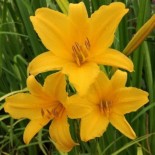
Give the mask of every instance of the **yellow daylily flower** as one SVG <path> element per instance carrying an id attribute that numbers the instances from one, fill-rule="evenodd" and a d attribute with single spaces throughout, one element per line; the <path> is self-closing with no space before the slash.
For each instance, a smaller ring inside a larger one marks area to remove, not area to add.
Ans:
<path id="1" fill-rule="evenodd" d="M 67 152 L 71 150 L 73 146 L 78 145 L 72 139 L 69 130 L 69 125 L 67 121 L 67 117 L 68 113 L 72 118 L 79 118 L 83 116 L 89 112 L 90 108 L 85 105 L 86 101 L 76 96 L 77 100 L 68 102 L 67 94 L 65 90 L 66 86 L 65 76 L 61 73 L 56 73 L 51 75 L 46 78 L 43 86 L 40 85 L 36 80 L 33 75 L 29 76 L 27 80 L 27 86 L 30 92 L 31 93 L 19 93 L 11 96 L 6 99 L 4 106 L 5 111 L 9 113 L 13 118 L 18 119 L 23 118 L 27 118 L 31 120 L 28 124 L 25 129 L 23 139 L 27 145 L 37 132 L 52 120 L 53 120 L 49 128 L 50 137 L 54 142 L 58 150 L 65 152 Z"/>
<path id="2" fill-rule="evenodd" d="M 52 10 L 48 8 L 41 8 L 36 11 L 35 16 L 30 17 L 35 30 L 38 34 L 48 51 L 41 54 L 32 60 L 29 65 L 28 70 L 29 73 L 34 75 L 51 70 L 57 69 L 63 71 L 61 72 L 69 76 L 69 80 L 80 94 L 85 94 L 89 87 L 95 80 L 98 75 L 100 70 L 98 66 L 99 64 L 108 65 L 124 69 L 129 71 L 133 71 L 133 63 L 125 55 L 118 51 L 110 47 L 114 39 L 114 34 L 118 25 L 122 18 L 128 11 L 123 3 L 119 2 L 115 2 L 108 5 L 103 5 L 89 17 L 88 16 L 84 3 L 82 2 L 76 4 L 69 4 L 68 16 L 57 11 Z"/>
<path id="3" fill-rule="evenodd" d="M 100 137 L 103 134 L 107 127 L 110 122 L 116 129 L 117 129 L 126 136 L 131 139 L 137 138 L 135 133 L 125 118 L 125 114 L 136 110 L 141 107 L 148 102 L 148 93 L 140 89 L 139 89 L 132 87 L 125 87 L 125 85 L 127 78 L 127 73 L 119 70 L 117 70 L 114 74 L 111 79 L 108 79 L 106 75 L 102 72 L 99 75 L 96 81 L 91 87 L 88 92 L 87 98 L 91 104 L 93 110 L 87 115 L 82 118 L 81 121 L 81 129 L 80 134 L 81 138 L 83 141 L 87 141 L 96 137 Z"/>

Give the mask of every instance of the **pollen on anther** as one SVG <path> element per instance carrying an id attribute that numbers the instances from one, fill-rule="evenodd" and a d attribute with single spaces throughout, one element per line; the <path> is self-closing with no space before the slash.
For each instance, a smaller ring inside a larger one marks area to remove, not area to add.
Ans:
<path id="1" fill-rule="evenodd" d="M 99 106 L 101 113 L 103 113 L 107 115 L 109 115 L 110 109 L 110 107 L 108 106 L 110 106 L 108 101 L 101 101 L 99 105 Z"/>
<path id="2" fill-rule="evenodd" d="M 76 62 L 78 66 L 82 66 L 80 65 L 82 64 L 87 60 L 89 53 L 90 47 L 90 43 L 88 38 L 86 38 L 84 42 L 84 44 L 80 44 L 77 42 L 76 41 L 72 47 L 72 52 L 74 53 L 72 53 L 74 61 Z"/>
<path id="3" fill-rule="evenodd" d="M 86 38 L 85 43 L 86 48 L 89 50 L 90 50 L 90 43 L 88 38 Z"/>

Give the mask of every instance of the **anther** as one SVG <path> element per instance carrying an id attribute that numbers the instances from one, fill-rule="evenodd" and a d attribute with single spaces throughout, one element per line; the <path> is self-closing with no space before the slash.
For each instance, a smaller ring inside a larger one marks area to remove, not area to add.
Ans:
<path id="1" fill-rule="evenodd" d="M 75 41 L 75 45 L 78 51 L 80 52 L 82 49 L 80 45 L 76 42 Z"/>
<path id="2" fill-rule="evenodd" d="M 58 117 L 60 114 L 61 116 L 61 113 L 64 107 L 63 107 L 61 103 L 58 103 L 55 108 L 52 109 L 52 112 L 53 116 Z"/>
<path id="3" fill-rule="evenodd" d="M 90 50 L 90 43 L 88 38 L 86 38 L 85 43 L 86 48 L 89 50 Z"/>
<path id="4" fill-rule="evenodd" d="M 45 114 L 43 109 L 41 109 L 41 115 L 44 116 Z"/>
<path id="5" fill-rule="evenodd" d="M 88 38 L 87 37 L 84 43 L 84 45 L 81 45 L 77 42 L 76 41 L 72 47 L 73 55 L 72 53 L 73 57 L 73 58 L 77 64 L 79 66 L 85 62 L 88 56 L 88 53 L 90 49 L 90 43 Z"/>
<path id="6" fill-rule="evenodd" d="M 110 112 L 109 103 L 108 101 L 101 101 L 100 105 L 99 106 L 101 113 L 103 113 L 107 115 L 109 115 Z"/>

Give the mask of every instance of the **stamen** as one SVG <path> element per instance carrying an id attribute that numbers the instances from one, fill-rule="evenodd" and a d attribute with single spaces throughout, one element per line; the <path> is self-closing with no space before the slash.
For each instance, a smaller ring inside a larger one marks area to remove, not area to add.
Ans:
<path id="1" fill-rule="evenodd" d="M 88 56 L 88 55 L 90 48 L 90 43 L 88 38 L 87 37 L 84 43 L 84 45 L 81 45 L 77 42 L 76 41 L 72 47 L 73 55 L 72 53 L 73 57 L 73 58 L 78 65 L 79 66 L 85 62 Z"/>
<path id="2" fill-rule="evenodd" d="M 44 116 L 45 114 L 43 109 L 41 109 L 41 115 Z"/>
<path id="3" fill-rule="evenodd" d="M 81 47 L 76 41 L 75 43 L 76 47 L 78 51 L 81 51 Z"/>
<path id="4" fill-rule="evenodd" d="M 41 109 L 41 111 L 42 117 L 46 117 L 46 118 L 50 119 L 52 115 L 51 111 L 47 109 Z"/>
<path id="5" fill-rule="evenodd" d="M 46 109 L 48 108 L 45 109 L 41 109 L 41 113 L 42 117 L 45 117 L 49 119 L 55 117 L 60 117 L 62 114 L 64 110 L 64 108 L 61 103 L 57 102 L 59 103 L 56 103 L 54 109 L 53 107 L 51 108 Z"/>
<path id="6" fill-rule="evenodd" d="M 85 45 L 88 50 L 90 50 L 90 43 L 88 38 L 86 38 Z"/>
<path id="7" fill-rule="evenodd" d="M 78 65 L 79 67 L 81 65 L 80 62 L 78 55 L 78 52 L 77 52 L 75 47 L 73 46 L 72 45 L 73 54 L 72 55 L 75 61 Z"/>
<path id="8" fill-rule="evenodd" d="M 59 117 L 61 114 L 64 108 L 61 103 L 58 103 L 55 108 L 52 109 L 52 113 L 55 117 Z"/>
<path id="9" fill-rule="evenodd" d="M 77 42 L 75 42 L 74 51 L 79 59 L 80 62 L 82 62 L 84 58 L 82 51 L 81 53 L 82 50 L 80 46 Z"/>
<path id="10" fill-rule="evenodd" d="M 101 113 L 103 113 L 108 116 L 110 112 L 110 108 L 109 105 L 110 107 L 110 102 L 106 101 L 101 101 L 101 104 L 100 102 L 99 106 Z"/>

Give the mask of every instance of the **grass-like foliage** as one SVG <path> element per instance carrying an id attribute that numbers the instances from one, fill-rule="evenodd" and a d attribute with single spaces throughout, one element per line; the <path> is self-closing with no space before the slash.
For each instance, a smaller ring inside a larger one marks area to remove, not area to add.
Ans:
<path id="1" fill-rule="evenodd" d="M 152 31 L 140 42 L 138 47 L 134 49 L 129 55 L 134 65 L 134 72 L 130 73 L 128 76 L 127 86 L 131 86 L 139 88 L 148 92 L 149 94 L 149 103 L 144 106 L 137 111 L 126 115 L 126 118 L 133 128 L 137 136 L 136 140 L 130 140 L 113 127 L 109 125 L 105 133 L 101 137 L 85 142 L 80 141 L 79 134 L 74 133 L 79 130 L 79 121 L 76 121 L 69 119 L 71 136 L 74 140 L 79 142 L 80 145 L 75 146 L 69 153 L 62 153 L 57 151 L 54 145 L 51 141 L 48 131 L 49 125 L 45 126 L 32 140 L 28 145 L 24 144 L 23 139 L 23 133 L 28 121 L 27 119 L 23 119 L 17 120 L 12 118 L 9 114 L 4 111 L 3 107 L 6 97 L 14 94 L 18 92 L 26 92 L 27 67 L 33 58 L 47 50 L 34 30 L 29 17 L 34 15 L 37 8 L 46 7 L 65 13 L 67 13 L 66 7 L 60 2 L 64 0 L 0 0 L 0 155 L 60 155 L 107 155 L 155 155 L 155 124 L 154 120 L 155 116 L 155 60 L 154 62 L 155 54 L 155 34 L 153 30 L 154 26 L 151 27 Z M 113 43 L 112 48 L 116 49 L 125 53 L 124 49 L 136 33 L 151 17 L 155 11 L 155 2 L 148 0 L 83 0 L 86 6 L 89 16 L 102 5 L 107 5 L 113 2 L 123 2 L 129 10 L 127 14 L 120 23 L 115 35 L 114 43 Z M 42 83 L 44 78 L 49 73 L 37 75 L 37 79 Z M 74 88 L 69 84 L 67 89 L 71 90 L 70 94 L 74 92 Z M 69 0 L 69 3 L 77 3 L 82 0 Z M 107 67 L 106 69 L 108 72 L 111 68 Z"/>

